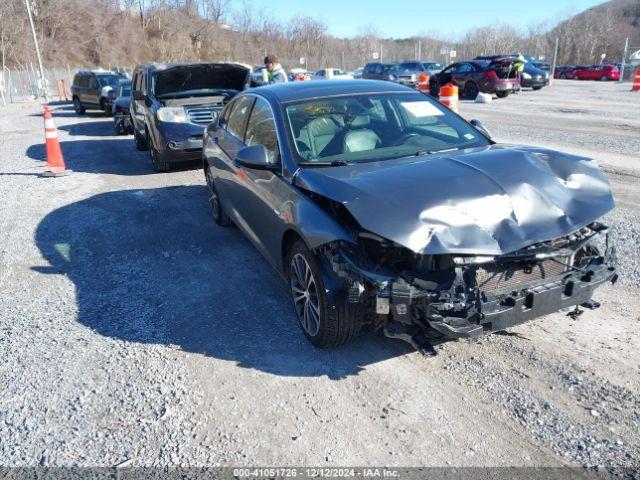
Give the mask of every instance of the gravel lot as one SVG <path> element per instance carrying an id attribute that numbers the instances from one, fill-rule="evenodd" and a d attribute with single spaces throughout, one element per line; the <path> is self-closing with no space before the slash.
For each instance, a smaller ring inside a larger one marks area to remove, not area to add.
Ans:
<path id="1" fill-rule="evenodd" d="M 640 94 L 631 95 L 626 84 L 557 81 L 552 87 L 484 104 L 462 103 L 461 115 L 482 120 L 500 141 L 547 146 L 594 157 L 609 174 L 619 208 L 612 214 L 620 255 L 621 283 L 598 292 L 602 307 L 575 320 L 557 313 L 472 344 L 454 341 L 437 347 L 438 355 L 429 359 L 373 332 L 365 332 L 355 343 L 330 351 L 314 350 L 299 332 L 284 283 L 237 229 L 216 229 L 209 216 L 202 173 L 195 168 L 155 175 L 146 153 L 136 152 L 131 137 L 113 137 L 111 120 L 97 113 L 78 118 L 67 105 L 55 106 L 54 112 L 70 177 L 41 179 L 44 154 L 41 106 L 33 102 L 1 107 L 0 123 L 0 466 L 112 466 L 128 460 L 132 466 L 202 465 L 586 466 L 628 476 L 637 475 L 640 455 L 640 257 Z"/>

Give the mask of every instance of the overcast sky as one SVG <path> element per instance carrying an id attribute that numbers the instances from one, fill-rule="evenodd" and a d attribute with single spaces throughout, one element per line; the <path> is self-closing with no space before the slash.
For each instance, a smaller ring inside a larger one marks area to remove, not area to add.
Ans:
<path id="1" fill-rule="evenodd" d="M 272 17 L 287 20 L 296 14 L 307 15 L 324 21 L 328 25 L 330 34 L 341 37 L 351 37 L 357 35 L 360 27 L 370 25 L 376 27 L 383 36 L 399 38 L 434 32 L 451 37 L 455 37 L 474 27 L 483 26 L 498 22 L 510 24 L 518 28 L 548 20 L 555 20 L 561 16 L 576 13 L 603 2 L 599 0 L 462 0 L 450 1 L 426 0 L 252 0 L 252 4 Z"/>

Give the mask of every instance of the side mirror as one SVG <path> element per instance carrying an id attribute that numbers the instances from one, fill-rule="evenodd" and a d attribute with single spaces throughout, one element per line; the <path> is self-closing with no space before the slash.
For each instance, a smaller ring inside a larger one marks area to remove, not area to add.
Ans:
<path id="1" fill-rule="evenodd" d="M 491 134 L 487 128 L 486 128 L 482 122 L 476 119 L 474 119 L 470 121 L 471 126 L 472 125 L 484 135 L 487 139 L 491 140 Z"/>
<path id="2" fill-rule="evenodd" d="M 139 90 L 133 90 L 132 93 L 132 98 L 137 101 L 144 101 L 146 100 L 146 96 Z"/>
<path id="3" fill-rule="evenodd" d="M 270 161 L 268 152 L 264 145 L 259 144 L 245 147 L 239 150 L 236 155 L 235 160 L 237 162 L 241 165 L 247 168 L 259 170 L 263 170 L 279 168 L 279 164 Z"/>

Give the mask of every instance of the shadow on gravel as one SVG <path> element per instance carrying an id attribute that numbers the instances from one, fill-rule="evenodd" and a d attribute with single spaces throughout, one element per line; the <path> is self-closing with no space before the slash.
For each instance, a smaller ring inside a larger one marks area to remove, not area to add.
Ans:
<path id="1" fill-rule="evenodd" d="M 112 119 L 99 121 L 87 122 L 68 125 L 59 126 L 57 130 L 62 130 L 67 132 L 73 136 L 89 136 L 93 137 L 108 136 L 115 136 L 114 123 Z"/>
<path id="2" fill-rule="evenodd" d="M 65 160 L 66 167 L 76 172 L 111 174 L 120 175 L 142 175 L 154 173 L 148 152 L 140 152 L 135 149 L 133 138 L 124 136 L 120 138 L 106 139 L 63 141 L 59 143 Z M 40 161 L 46 161 L 46 152 L 44 143 L 30 145 L 25 153 L 29 158 Z"/>
<path id="3" fill-rule="evenodd" d="M 175 345 L 186 351 L 235 362 L 241 366 L 283 376 L 326 376 L 337 379 L 356 374 L 366 365 L 410 352 L 403 342 L 390 342 L 380 335 L 367 332 L 353 343 L 337 349 L 324 351 L 316 349 L 307 342 L 297 324 L 286 284 L 238 229 L 215 227 L 208 212 L 206 186 L 180 186 L 167 188 L 119 191 L 100 194 L 61 208 L 47 215 L 39 225 L 36 234 L 37 245 L 51 266 L 33 268 L 43 274 L 61 274 L 73 281 L 76 289 L 79 322 L 101 334 L 121 341 Z"/>

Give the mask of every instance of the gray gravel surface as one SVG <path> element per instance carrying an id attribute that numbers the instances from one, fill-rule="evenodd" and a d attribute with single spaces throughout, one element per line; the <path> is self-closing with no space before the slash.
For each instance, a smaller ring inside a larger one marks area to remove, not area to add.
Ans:
<path id="1" fill-rule="evenodd" d="M 544 92 L 526 93 L 487 105 L 462 104 L 462 115 L 479 116 L 506 141 L 518 141 L 521 131 L 509 127 L 530 103 L 527 142 L 594 156 L 607 170 L 620 208 L 612 215 L 620 256 L 621 283 L 598 293 L 603 308 L 586 312 L 575 321 L 560 312 L 475 343 L 452 342 L 437 346 L 438 356 L 428 358 L 368 330 L 352 344 L 331 351 L 318 351 L 307 344 L 296 325 L 285 285 L 236 228 L 216 229 L 209 216 L 201 171 L 187 168 L 155 175 L 146 154 L 135 151 L 131 138 L 111 136 L 111 121 L 96 113 L 77 118 L 67 106 L 57 106 L 54 113 L 71 176 L 55 179 L 40 179 L 44 149 L 40 107 L 33 102 L 5 107 L 0 120 L 0 466 L 110 466 L 129 460 L 131 465 L 276 465 L 587 466 L 620 474 L 636 467 L 640 452 L 640 377 L 638 231 L 640 192 L 636 179 L 638 151 L 631 152 L 616 130 L 586 122 L 582 136 L 571 134 L 567 119 L 593 117 L 598 109 L 615 124 L 637 125 L 627 109 L 602 108 L 614 85 L 584 84 L 589 98 L 571 101 L 578 87 L 565 81 Z M 551 114 L 535 102 L 552 104 L 555 97 L 566 98 Z M 617 156 L 609 157 L 608 143 L 616 142 Z"/>

